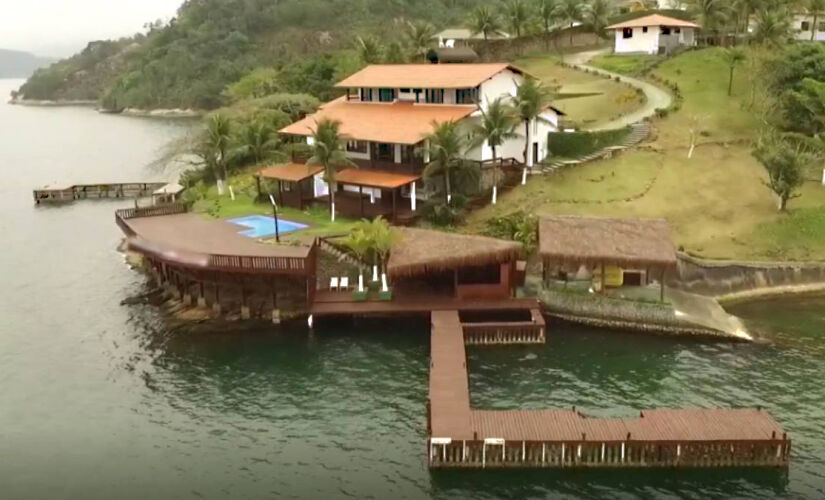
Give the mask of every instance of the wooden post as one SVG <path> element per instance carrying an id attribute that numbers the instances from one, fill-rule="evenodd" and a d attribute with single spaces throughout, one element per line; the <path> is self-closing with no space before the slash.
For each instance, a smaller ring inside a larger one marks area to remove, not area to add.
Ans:
<path id="1" fill-rule="evenodd" d="M 665 283 L 664 285 L 666 270 L 666 268 L 663 268 L 661 273 L 660 284 L 660 302 L 664 302 L 664 291 Z"/>
<path id="2" fill-rule="evenodd" d="M 454 296 L 458 298 L 458 269 L 454 269 Z"/>
<path id="3" fill-rule="evenodd" d="M 392 192 L 392 222 L 395 223 L 397 218 L 397 189 L 393 189 Z"/>
<path id="4" fill-rule="evenodd" d="M 605 270 L 605 265 L 603 261 L 601 264 L 601 289 L 600 293 L 604 295 L 606 294 L 605 277 L 606 277 Z"/>
<path id="5" fill-rule="evenodd" d="M 364 211 L 363 190 L 363 186 L 359 186 L 359 195 L 360 211 L 360 215 L 363 219 L 364 215 Z"/>
<path id="6" fill-rule="evenodd" d="M 257 192 L 258 196 L 257 195 L 257 200 L 260 200 L 262 196 L 261 184 L 261 180 L 259 174 L 255 176 Z"/>

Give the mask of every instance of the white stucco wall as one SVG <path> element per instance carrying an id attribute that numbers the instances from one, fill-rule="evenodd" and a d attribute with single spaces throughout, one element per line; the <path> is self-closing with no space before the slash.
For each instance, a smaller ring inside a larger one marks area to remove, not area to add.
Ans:
<path id="1" fill-rule="evenodd" d="M 504 96 L 514 96 L 516 93 L 516 88 L 523 80 L 523 76 L 515 73 L 510 70 L 505 70 L 495 75 L 491 78 L 480 85 L 480 102 L 482 109 L 486 109 L 487 104 L 499 97 Z"/>
<path id="2" fill-rule="evenodd" d="M 791 27 L 795 34 L 796 39 L 802 41 L 810 41 L 811 39 L 812 30 L 816 30 L 814 40 L 819 41 L 825 41 L 825 16 L 818 16 L 816 24 L 818 25 L 814 27 L 813 16 L 807 15 L 799 14 L 794 16 Z M 809 30 L 805 31 L 801 31 L 802 23 L 807 21 Z"/>
<path id="3" fill-rule="evenodd" d="M 623 38 L 623 29 L 618 29 L 614 30 L 615 41 L 614 52 L 618 54 L 623 53 L 641 53 L 654 54 L 658 53 L 660 27 L 656 26 L 650 26 L 645 34 L 643 27 L 638 27 L 632 28 L 633 34 L 631 38 Z"/>

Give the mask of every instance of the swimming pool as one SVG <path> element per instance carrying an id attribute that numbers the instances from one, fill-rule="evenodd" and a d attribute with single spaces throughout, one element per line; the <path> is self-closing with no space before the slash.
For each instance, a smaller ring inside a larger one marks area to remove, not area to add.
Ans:
<path id="1" fill-rule="evenodd" d="M 252 238 L 260 238 L 276 235 L 274 220 L 273 216 L 256 215 L 252 215 L 238 218 L 228 219 L 231 223 L 249 228 L 239 233 L 243 235 Z M 278 218 L 278 225 L 279 234 L 283 234 L 307 228 L 308 226 L 303 224 Z"/>

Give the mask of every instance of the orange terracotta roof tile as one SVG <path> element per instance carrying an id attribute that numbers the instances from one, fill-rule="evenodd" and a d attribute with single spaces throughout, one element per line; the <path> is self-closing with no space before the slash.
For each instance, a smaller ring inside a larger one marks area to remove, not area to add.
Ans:
<path id="1" fill-rule="evenodd" d="M 340 183 L 387 189 L 396 189 L 405 185 L 409 184 L 418 180 L 420 176 L 400 174 L 389 172 L 365 170 L 353 169 L 346 169 L 336 173 L 336 181 Z"/>
<path id="2" fill-rule="evenodd" d="M 688 27 L 693 28 L 701 28 L 700 25 L 687 21 L 657 14 L 653 14 L 619 23 L 609 26 L 605 29 L 617 29 L 637 27 L 652 26 Z"/>
<path id="3" fill-rule="evenodd" d="M 424 136 L 432 131 L 432 122 L 458 121 L 468 116 L 477 109 L 472 105 L 450 105 L 418 104 L 401 102 L 391 103 L 373 103 L 351 102 L 342 97 L 324 105 L 315 113 L 280 130 L 280 133 L 307 136 L 313 135 L 317 121 L 326 118 L 342 122 L 340 131 L 343 136 L 351 139 L 412 145 L 420 142 Z"/>
<path id="4" fill-rule="evenodd" d="M 291 163 L 286 164 L 269 166 L 259 171 L 258 175 L 265 178 L 269 178 L 291 182 L 298 182 L 302 180 L 315 175 L 324 170 L 319 166 L 312 166 L 303 164 Z"/>
<path id="5" fill-rule="evenodd" d="M 363 87 L 404 88 L 471 88 L 479 85 L 503 70 L 509 69 L 520 74 L 524 72 L 506 63 L 478 63 L 476 64 L 420 64 L 370 65 L 340 82 L 335 86 L 349 88 Z"/>

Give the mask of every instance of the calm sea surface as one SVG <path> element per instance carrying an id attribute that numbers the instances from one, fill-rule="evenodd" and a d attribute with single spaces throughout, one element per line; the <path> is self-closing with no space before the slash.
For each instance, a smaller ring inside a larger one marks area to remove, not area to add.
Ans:
<path id="1" fill-rule="evenodd" d="M 322 325 L 311 335 L 302 328 L 203 333 L 167 331 L 152 306 L 121 306 L 120 301 L 145 291 L 144 278 L 128 269 L 116 248 L 122 237 L 113 221 L 113 210 L 130 203 L 85 201 L 61 207 L 34 207 L 30 189 L 44 183 L 165 179 L 168 174 L 147 168 L 165 142 L 185 132 L 186 124 L 96 114 L 88 108 L 28 108 L 0 105 L 0 498 L 142 499 L 147 498 L 605 498 L 825 498 L 825 299 L 773 300 L 735 308 L 763 341 L 748 345 L 715 344 L 568 327 L 553 326 L 546 347 L 470 350 L 473 405 L 489 408 L 577 407 L 598 415 L 631 415 L 636 408 L 663 406 L 764 406 L 792 433 L 794 447 L 791 471 L 530 471 L 430 473 L 424 464 L 428 349 L 428 325 L 414 322 Z M 1 97 L 20 82 L 0 81 Z"/>

